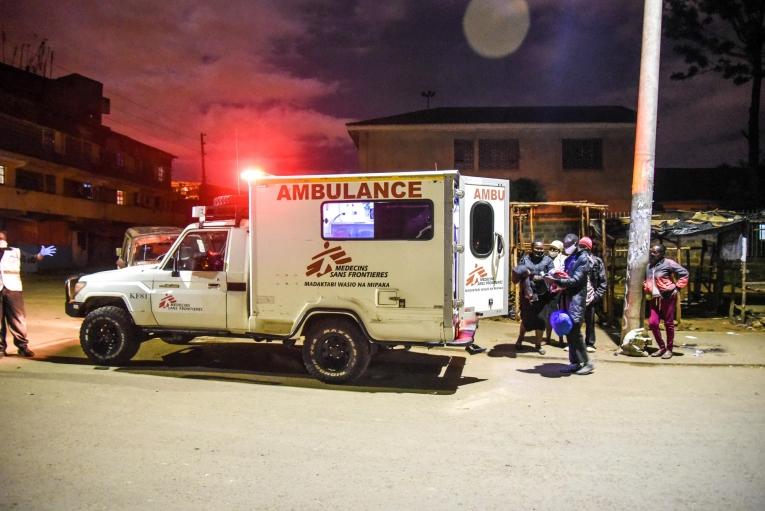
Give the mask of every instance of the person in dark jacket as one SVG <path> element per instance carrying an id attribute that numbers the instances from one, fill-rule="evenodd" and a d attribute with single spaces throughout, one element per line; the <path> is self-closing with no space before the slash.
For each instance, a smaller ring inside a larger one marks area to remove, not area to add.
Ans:
<path id="1" fill-rule="evenodd" d="M 593 241 L 588 237 L 582 237 L 579 242 L 579 249 L 586 252 L 590 260 L 590 270 L 588 274 L 587 295 L 585 313 L 585 341 L 587 352 L 594 352 L 596 339 L 595 334 L 595 313 L 596 309 L 601 302 L 606 292 L 607 286 L 605 267 L 602 259 L 593 253 Z"/>
<path id="2" fill-rule="evenodd" d="M 666 247 L 660 243 L 652 246 L 649 252 L 649 262 L 644 283 L 644 291 L 650 295 L 650 308 L 649 327 L 653 334 L 659 348 L 652 356 L 667 359 L 673 357 L 674 325 L 675 311 L 679 289 L 684 288 L 688 283 L 689 271 L 675 261 L 665 257 Z M 666 346 L 661 335 L 660 326 L 660 320 L 664 321 L 667 338 Z"/>
<path id="3" fill-rule="evenodd" d="M 573 323 L 573 327 L 567 335 L 569 346 L 569 357 L 570 365 L 562 370 L 562 372 L 586 375 L 593 373 L 594 367 L 588 356 L 581 330 L 585 315 L 587 291 L 587 280 L 590 269 L 590 259 L 588 253 L 578 247 L 579 237 L 572 233 L 565 236 L 563 241 L 564 247 L 564 253 L 568 255 L 565 264 L 566 277 L 545 276 L 545 281 L 549 284 L 555 284 L 562 289 L 561 303 Z"/>
<path id="4" fill-rule="evenodd" d="M 524 255 L 519 263 L 519 267 L 528 269 L 527 280 L 529 292 L 522 293 L 520 302 L 522 322 L 519 335 L 516 342 L 516 349 L 520 348 L 527 331 L 534 330 L 535 334 L 535 348 L 540 355 L 544 355 L 545 351 L 543 347 L 543 332 L 546 328 L 547 320 L 546 316 L 549 312 L 547 305 L 552 297 L 543 278 L 553 267 L 553 261 L 545 252 L 544 242 L 536 240 L 532 245 L 532 253 Z"/>

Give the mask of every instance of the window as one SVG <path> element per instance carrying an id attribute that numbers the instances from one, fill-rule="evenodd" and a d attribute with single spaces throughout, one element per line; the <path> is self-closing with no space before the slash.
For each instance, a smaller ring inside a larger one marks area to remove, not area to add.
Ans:
<path id="1" fill-rule="evenodd" d="M 479 142 L 479 169 L 484 170 L 494 170 L 519 169 L 519 141 L 516 139 L 481 139 Z"/>
<path id="2" fill-rule="evenodd" d="M 116 166 L 120 167 L 124 167 L 125 165 L 125 156 L 123 152 L 116 152 L 115 155 L 115 160 Z"/>
<path id="3" fill-rule="evenodd" d="M 34 191 L 44 191 L 44 175 L 36 172 L 20 169 L 16 170 L 16 187 L 19 188 Z"/>
<path id="4" fill-rule="evenodd" d="M 0 185 L 4 185 L 5 184 L 6 176 L 6 168 L 4 165 L 0 165 Z"/>
<path id="5" fill-rule="evenodd" d="M 56 194 L 56 177 L 53 175 L 45 175 L 45 192 L 48 193 L 52 194 Z"/>
<path id="6" fill-rule="evenodd" d="M 490 204 L 486 202 L 477 202 L 472 207 L 470 213 L 471 235 L 470 244 L 470 248 L 473 255 L 479 258 L 484 258 L 488 256 L 492 253 L 494 244 L 494 213 Z"/>
<path id="7" fill-rule="evenodd" d="M 55 150 L 55 134 L 54 130 L 45 128 L 42 131 L 42 146 L 45 151 L 52 152 Z"/>
<path id="8" fill-rule="evenodd" d="M 116 193 L 116 204 L 120 205 L 124 205 L 124 191 L 122 190 L 117 190 Z"/>
<path id="9" fill-rule="evenodd" d="M 164 182 L 165 176 L 165 170 L 163 166 L 158 166 L 156 169 L 156 180 L 161 183 Z"/>
<path id="10" fill-rule="evenodd" d="M 431 201 L 358 201 L 354 202 L 327 202 L 322 204 L 322 235 L 324 239 L 343 240 L 363 239 L 374 240 L 429 240 L 433 238 L 433 205 Z"/>
<path id="11" fill-rule="evenodd" d="M 563 169 L 603 169 L 602 152 L 602 139 L 562 139 L 562 161 Z"/>
<path id="12" fill-rule="evenodd" d="M 68 156 L 79 161 L 83 158 L 83 145 L 81 140 L 73 137 L 67 136 L 65 140 L 65 149 L 67 156 Z"/>
<path id="13" fill-rule="evenodd" d="M 171 270 L 173 266 L 173 260 L 178 258 L 178 269 L 189 271 L 223 271 L 225 258 L 228 233 L 224 231 L 192 231 L 186 235 L 179 245 L 173 256 L 166 259 L 164 270 Z"/>
<path id="14" fill-rule="evenodd" d="M 85 183 L 69 179 L 64 179 L 64 196 L 86 199 L 90 200 L 94 199 L 93 188 L 91 183 Z"/>
<path id="15" fill-rule="evenodd" d="M 454 141 L 454 168 L 458 170 L 467 170 L 471 171 L 474 170 L 474 145 L 472 140 L 456 139 Z"/>

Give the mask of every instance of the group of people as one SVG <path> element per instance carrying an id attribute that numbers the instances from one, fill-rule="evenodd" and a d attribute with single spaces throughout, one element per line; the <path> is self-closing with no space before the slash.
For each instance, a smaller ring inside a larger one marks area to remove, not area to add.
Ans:
<path id="1" fill-rule="evenodd" d="M 31 255 L 9 245 L 6 232 L 0 230 L 0 357 L 5 356 L 7 347 L 6 336 L 8 330 L 12 336 L 19 356 L 26 357 L 34 357 L 34 353 L 28 346 L 26 317 L 22 292 L 21 267 L 22 262 L 33 262 L 42 260 L 45 256 L 53 256 L 56 252 L 56 247 L 52 245 L 48 247 L 42 246 L 37 254 Z"/>
<path id="2" fill-rule="evenodd" d="M 605 269 L 602 259 L 593 253 L 593 241 L 587 237 L 580 238 L 574 233 L 565 236 L 563 241 L 556 240 L 551 243 L 547 252 L 543 241 L 534 241 L 531 252 L 523 256 L 518 266 L 513 269 L 513 280 L 520 285 L 521 327 L 515 348 L 520 348 L 528 331 L 535 331 L 534 343 L 536 350 L 541 355 L 545 354 L 544 345 L 550 342 L 557 311 L 564 311 L 570 321 L 570 328 L 565 334 L 570 363 L 563 371 L 584 375 L 593 373 L 594 367 L 587 353 L 595 351 L 595 309 L 604 296 L 607 288 Z M 559 339 L 562 345 L 564 336 L 560 334 Z M 585 324 L 585 334 L 580 330 Z"/>
<path id="3" fill-rule="evenodd" d="M 524 255 L 518 265 L 512 271 L 512 280 L 519 285 L 521 325 L 515 348 L 520 349 L 528 331 L 534 331 L 535 350 L 541 355 L 545 354 L 544 345 L 550 342 L 553 328 L 559 332 L 559 341 L 562 346 L 566 338 L 570 364 L 561 372 L 588 375 L 594 371 L 594 366 L 588 354 L 595 351 L 595 322 L 596 310 L 606 294 L 607 282 L 604 262 L 593 249 L 593 241 L 588 237 L 580 237 L 573 233 L 565 235 L 563 241 L 553 240 L 546 252 L 544 241 L 533 241 L 531 252 Z M 644 289 L 651 296 L 649 325 L 659 348 L 652 356 L 667 359 L 672 357 L 675 312 L 678 291 L 688 284 L 688 271 L 676 262 L 665 257 L 666 249 L 662 244 L 655 244 L 650 249 Z M 665 343 L 660 330 L 660 321 L 664 321 L 667 339 Z M 584 323 L 584 336 L 581 330 Z"/>

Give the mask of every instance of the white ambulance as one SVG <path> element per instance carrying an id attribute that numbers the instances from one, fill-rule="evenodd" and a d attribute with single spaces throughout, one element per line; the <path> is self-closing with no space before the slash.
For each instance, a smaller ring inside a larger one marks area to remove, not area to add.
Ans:
<path id="1" fill-rule="evenodd" d="M 226 207 L 227 215 L 197 207 L 198 222 L 187 226 L 160 263 L 92 274 L 66 281 L 68 315 L 85 318 L 80 331 L 81 346 L 90 359 L 100 364 L 122 365 L 135 355 L 142 341 L 157 337 L 171 343 L 187 343 L 198 337 L 240 337 L 293 344 L 301 340 L 304 364 L 311 375 L 327 382 L 350 382 L 362 374 L 379 346 L 465 346 L 471 353 L 481 350 L 472 344 L 478 317 L 507 314 L 508 261 L 507 257 L 509 181 L 463 176 L 456 171 L 262 177 L 250 181 L 247 207 Z"/>

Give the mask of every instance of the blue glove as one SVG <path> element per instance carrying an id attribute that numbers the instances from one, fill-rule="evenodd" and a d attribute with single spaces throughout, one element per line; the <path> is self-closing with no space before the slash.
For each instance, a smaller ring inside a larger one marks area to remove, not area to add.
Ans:
<path id="1" fill-rule="evenodd" d="M 46 247 L 41 245 L 40 252 L 39 250 L 39 255 L 44 257 L 47 256 L 51 256 L 55 255 L 57 249 L 56 249 L 55 245 L 50 245 L 52 246 Z"/>

